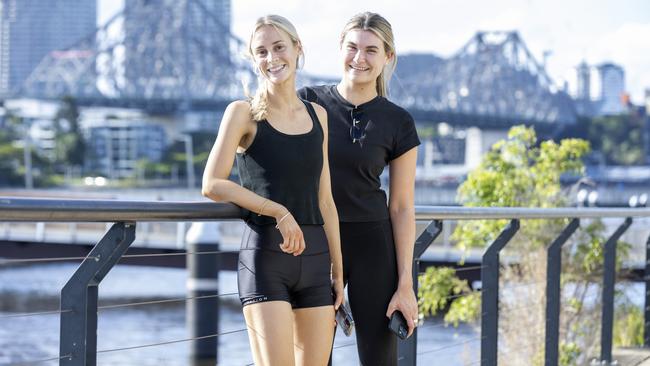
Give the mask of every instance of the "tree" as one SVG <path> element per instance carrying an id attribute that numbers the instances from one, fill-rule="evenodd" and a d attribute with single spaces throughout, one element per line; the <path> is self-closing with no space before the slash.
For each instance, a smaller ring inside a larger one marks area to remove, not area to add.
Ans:
<path id="1" fill-rule="evenodd" d="M 23 177 L 18 174 L 18 170 L 23 164 L 23 153 L 22 149 L 16 146 L 12 137 L 12 132 L 7 129 L 2 129 L 0 132 L 0 186 L 15 186 L 23 184 Z"/>
<path id="2" fill-rule="evenodd" d="M 0 133 L 0 186 L 17 186 L 24 185 L 24 151 L 18 142 L 22 140 L 22 135 L 19 131 L 23 126 L 24 120 L 12 110 L 7 110 Z"/>
<path id="3" fill-rule="evenodd" d="M 575 125 L 568 126 L 561 135 L 582 138 L 588 140 L 594 152 L 592 157 L 593 163 L 605 163 L 611 165 L 639 165 L 645 162 L 644 149 L 648 149 L 644 142 L 644 133 L 646 133 L 646 118 L 636 113 L 626 113 L 626 114 L 592 117 L 594 118 L 580 117 Z"/>
<path id="4" fill-rule="evenodd" d="M 68 165 L 73 165 L 82 166 L 84 162 L 86 147 L 79 126 L 79 110 L 73 97 L 66 96 L 62 99 L 60 108 L 57 112 L 54 119 L 56 134 L 56 150 L 55 154 L 57 163 L 63 166 Z"/>
<path id="5" fill-rule="evenodd" d="M 538 142 L 534 129 L 516 125 L 509 132 L 507 140 L 497 142 L 484 157 L 479 167 L 470 173 L 458 191 L 458 199 L 465 207 L 560 207 L 569 205 L 567 196 L 560 184 L 560 176 L 569 173 L 584 175 L 582 159 L 589 151 L 589 142 L 579 139 L 565 139 L 557 143 L 553 141 Z M 500 316 L 500 351 L 509 353 L 499 364 L 542 364 L 544 351 L 546 248 L 568 222 L 568 218 L 553 220 L 522 220 L 520 229 L 502 253 L 504 258 L 516 258 L 516 265 L 506 265 L 501 269 Z M 600 308 L 598 301 L 590 301 L 587 297 L 599 283 L 602 272 L 602 250 L 604 226 L 599 220 L 583 220 L 581 228 L 563 253 L 563 300 L 561 323 L 561 365 L 579 365 L 589 354 L 593 355 L 599 323 L 596 319 Z M 464 281 L 457 278 L 453 269 L 430 268 L 420 277 L 420 309 L 426 315 L 434 315 L 448 308 L 444 321 L 451 323 L 476 321 L 480 316 L 480 293 L 474 290 Z M 452 236 L 459 248 L 466 249 L 489 245 L 506 225 L 508 220 L 476 220 L 459 222 Z M 619 259 L 626 254 L 626 245 L 620 246 Z"/>
<path id="6" fill-rule="evenodd" d="M 625 114 L 623 115 L 598 117 L 593 120 L 593 124 L 589 130 L 589 139 L 594 144 L 594 148 L 602 151 L 606 158 L 608 164 L 629 165 L 638 165 L 644 163 L 643 138 L 645 118 L 632 114 Z"/>
<path id="7" fill-rule="evenodd" d="M 190 133 L 192 141 L 194 155 L 191 160 L 195 175 L 195 177 L 200 177 L 207 161 L 209 153 L 216 138 L 216 134 L 212 132 L 199 131 Z M 180 168 L 181 175 L 187 178 L 186 163 L 187 159 L 184 141 L 177 140 L 168 148 L 161 162 L 153 169 L 148 169 L 148 171 L 167 172 L 171 172 L 173 166 Z"/>

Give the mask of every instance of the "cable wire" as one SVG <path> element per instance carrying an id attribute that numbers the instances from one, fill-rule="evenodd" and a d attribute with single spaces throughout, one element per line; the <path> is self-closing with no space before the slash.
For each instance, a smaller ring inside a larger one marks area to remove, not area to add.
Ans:
<path id="1" fill-rule="evenodd" d="M 83 257 L 63 257 L 41 258 L 36 258 L 14 259 L 0 259 L 0 265 L 12 264 L 27 263 L 49 262 L 64 261 L 75 260 L 94 259 L 98 261 L 99 257 L 90 257 L 87 256 Z"/>
<path id="2" fill-rule="evenodd" d="M 18 363 L 14 364 L 9 364 L 12 365 L 25 365 L 41 363 L 49 361 L 55 361 L 64 359 L 68 358 L 70 359 L 72 358 L 72 354 L 67 354 L 63 356 L 54 356 L 49 358 L 36 360 L 22 361 Z"/>
<path id="3" fill-rule="evenodd" d="M 207 251 L 205 252 L 189 252 L 167 253 L 163 253 L 141 254 L 127 254 L 120 257 L 123 258 L 131 258 L 152 257 L 176 256 L 187 255 L 193 255 L 216 254 L 221 254 L 238 253 L 238 251 Z"/>
<path id="4" fill-rule="evenodd" d="M 34 316 L 44 315 L 59 314 L 70 312 L 72 312 L 72 310 L 68 309 L 66 310 L 60 310 L 44 311 L 40 312 L 24 313 L 5 315 L 0 316 L 0 319 L 11 318 L 25 317 Z"/>
<path id="5" fill-rule="evenodd" d="M 179 302 L 196 299 L 201 299 L 214 298 L 238 295 L 238 293 L 234 292 L 232 293 L 228 293 L 213 295 L 196 296 L 192 297 L 179 298 L 159 300 L 147 301 L 143 302 L 127 303 L 118 304 L 112 305 L 98 306 L 98 310 L 104 310 L 124 307 L 168 303 Z M 58 310 L 24 313 L 5 315 L 0 316 L 0 319 L 24 317 L 44 315 L 59 314 L 65 313 L 74 311 L 70 309 Z"/>
<path id="6" fill-rule="evenodd" d="M 135 346 L 126 347 L 110 349 L 102 350 L 98 350 L 97 353 L 106 353 L 120 351 L 137 349 L 151 347 L 176 343 L 188 342 L 189 341 L 213 338 L 221 336 L 226 335 L 247 331 L 247 328 L 241 329 L 219 333 L 203 336 L 184 339 L 175 340 Z"/>
<path id="7" fill-rule="evenodd" d="M 355 345 L 358 343 L 355 342 L 351 342 L 353 343 L 349 343 L 336 346 L 331 349 L 336 349 L 343 348 Z"/>
<path id="8" fill-rule="evenodd" d="M 461 272 L 475 270 L 486 268 L 489 268 L 489 266 L 485 265 L 479 265 L 475 266 L 463 267 L 458 268 L 454 268 L 452 269 L 456 272 Z M 418 272 L 420 275 L 426 273 L 426 270 Z M 441 268 L 445 268 L 444 266 L 442 267 L 438 267 Z"/>
<path id="9" fill-rule="evenodd" d="M 80 256 L 76 257 L 61 257 L 39 258 L 4 259 L 0 259 L 0 265 L 12 264 L 29 263 L 48 262 L 65 261 L 91 259 L 99 260 L 99 257 L 93 256 Z M 170 256 L 193 255 L 216 254 L 231 254 L 238 253 L 238 251 L 207 251 L 205 252 L 189 252 L 167 253 L 134 254 L 126 254 L 120 257 L 120 259 L 125 258 L 159 257 Z"/>
<path id="10" fill-rule="evenodd" d="M 180 302 L 195 299 L 202 299 L 222 297 L 228 296 L 239 295 L 235 292 L 233 293 L 228 293 L 213 295 L 196 296 L 192 297 L 179 298 L 149 301 L 141 302 L 127 303 L 111 305 L 99 306 L 97 310 L 103 310 L 123 307 L 136 306 L 155 304 L 169 303 L 176 302 Z"/>
<path id="11" fill-rule="evenodd" d="M 465 292 L 467 293 L 463 293 L 454 295 L 450 295 L 443 298 L 444 299 L 454 299 L 468 296 L 473 295 L 480 293 L 481 292 Z"/>
<path id="12" fill-rule="evenodd" d="M 465 271 L 481 269 L 485 268 L 489 268 L 489 266 L 485 265 L 486 266 L 480 265 L 478 266 L 474 266 L 458 268 L 455 269 L 455 272 L 461 272 Z"/>

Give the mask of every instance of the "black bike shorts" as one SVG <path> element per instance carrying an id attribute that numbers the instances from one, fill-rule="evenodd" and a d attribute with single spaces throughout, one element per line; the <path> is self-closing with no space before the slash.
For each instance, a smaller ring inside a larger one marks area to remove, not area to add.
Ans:
<path id="1" fill-rule="evenodd" d="M 322 225 L 300 225 L 307 246 L 301 255 L 297 256 L 282 252 L 279 246 L 283 241 L 280 231 L 273 225 L 257 225 L 249 222 L 246 227 L 242 239 L 238 265 L 238 282 L 239 296 L 243 306 L 256 303 L 270 301 L 285 301 L 290 303 L 293 308 L 304 308 L 333 305 L 333 297 L 330 274 L 331 264 L 327 239 Z"/>

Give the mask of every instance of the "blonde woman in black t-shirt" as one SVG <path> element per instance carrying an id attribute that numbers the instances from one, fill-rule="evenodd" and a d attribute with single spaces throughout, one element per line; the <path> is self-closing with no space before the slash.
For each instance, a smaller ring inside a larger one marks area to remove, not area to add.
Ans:
<path id="1" fill-rule="evenodd" d="M 332 190 L 339 216 L 344 276 L 356 329 L 357 347 L 362 366 L 397 365 L 397 337 L 388 330 L 388 322 L 393 312 L 400 311 L 407 320 L 410 337 L 418 320 L 417 300 L 413 290 L 412 267 L 415 236 L 414 187 L 418 139 L 413 119 L 408 112 L 386 99 L 388 81 L 396 63 L 396 57 L 391 25 L 378 14 L 367 12 L 354 16 L 346 25 L 340 37 L 342 77 L 338 84 L 303 88 L 299 92 L 302 97 L 325 107 L 329 120 L 329 157 L 332 180 Z M 388 204 L 385 193 L 380 187 L 380 174 L 388 165 L 390 179 Z"/>
<path id="2" fill-rule="evenodd" d="M 302 47 L 293 25 L 283 17 L 271 15 L 259 19 L 251 36 L 249 50 L 260 80 L 257 94 L 248 101 L 237 101 L 230 104 L 225 111 L 216 141 L 210 153 L 203 176 L 203 195 L 216 201 L 229 201 L 249 210 L 238 263 L 238 285 L 255 365 L 294 365 L 326 365 L 331 351 L 335 322 L 335 309 L 343 302 L 342 264 L 337 213 L 331 193 L 327 151 L 327 115 L 323 107 L 298 99 L 295 88 L 296 69 L 302 54 Z M 227 180 L 236 158 L 242 186 Z"/>

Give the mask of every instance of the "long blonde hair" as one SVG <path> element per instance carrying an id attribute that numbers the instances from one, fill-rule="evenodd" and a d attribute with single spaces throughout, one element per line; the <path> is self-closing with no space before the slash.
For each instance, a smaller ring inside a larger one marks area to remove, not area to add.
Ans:
<path id="1" fill-rule="evenodd" d="M 290 21 L 283 17 L 278 15 L 266 15 L 258 19 L 252 32 L 248 44 L 249 57 L 254 61 L 254 54 L 252 48 L 252 41 L 255 34 L 261 27 L 268 25 L 274 27 L 277 31 L 282 31 L 288 35 L 294 45 L 302 47 L 302 44 L 298 35 L 296 29 Z M 266 81 L 261 74 L 261 70 L 256 70 L 258 77 L 258 83 L 256 92 L 252 96 L 246 91 L 251 107 L 252 118 L 256 121 L 260 121 L 267 118 L 268 108 L 268 91 Z M 304 54 L 301 50 L 296 61 L 296 68 L 301 67 L 301 58 L 304 64 Z"/>
<path id="2" fill-rule="evenodd" d="M 353 16 L 346 24 L 341 34 L 340 41 L 341 47 L 347 33 L 353 30 L 364 30 L 373 32 L 384 44 L 384 49 L 387 55 L 392 55 L 392 59 L 384 68 L 376 80 L 376 90 L 378 95 L 386 97 L 388 94 L 388 84 L 397 64 L 397 56 L 395 51 L 394 38 L 391 24 L 379 14 L 370 12 L 364 12 Z"/>

